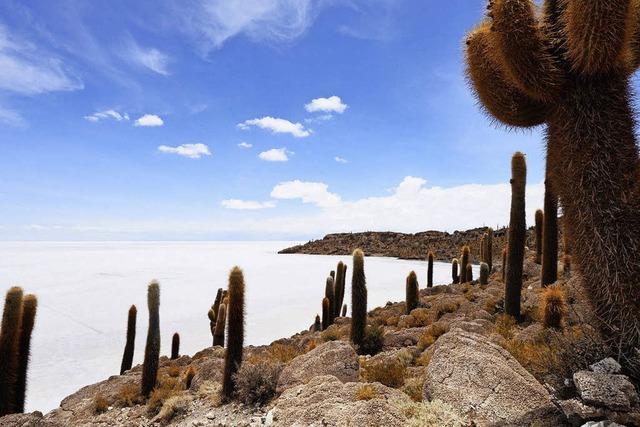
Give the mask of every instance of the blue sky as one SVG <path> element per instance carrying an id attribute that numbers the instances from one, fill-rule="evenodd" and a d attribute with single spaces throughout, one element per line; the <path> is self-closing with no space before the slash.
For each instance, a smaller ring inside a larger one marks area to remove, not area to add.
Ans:
<path id="1" fill-rule="evenodd" d="M 433 229 L 453 230 L 508 222 L 510 154 L 519 149 L 527 154 L 529 173 L 528 215 L 542 204 L 543 149 L 541 131 L 511 132 L 495 127 L 480 111 L 464 80 L 462 37 L 483 17 L 483 0 L 275 0 L 33 1 L 3 0 L 0 9 L 0 240 L 200 239 L 308 239 L 334 231 L 390 230 L 412 232 Z"/>

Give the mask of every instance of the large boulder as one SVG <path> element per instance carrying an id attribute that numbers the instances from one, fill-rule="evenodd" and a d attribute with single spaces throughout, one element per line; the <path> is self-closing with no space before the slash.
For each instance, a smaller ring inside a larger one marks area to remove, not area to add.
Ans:
<path id="1" fill-rule="evenodd" d="M 440 337 L 433 346 L 433 353 L 427 371 L 427 377 L 423 391 L 424 401 L 437 399 L 449 404 L 470 416 L 478 426 L 499 425 L 525 426 L 535 422 L 541 426 L 559 426 L 564 422 L 563 417 L 553 403 L 546 389 L 505 350 L 481 334 L 455 329 Z"/>
<path id="2" fill-rule="evenodd" d="M 279 378 L 276 392 L 280 393 L 292 387 L 306 383 L 314 377 L 326 375 L 331 375 L 344 382 L 357 381 L 359 368 L 358 357 L 352 346 L 348 343 L 343 341 L 331 341 L 317 347 L 308 353 L 294 358 L 282 371 Z"/>
<path id="3" fill-rule="evenodd" d="M 629 411 L 633 405 L 638 404 L 638 396 L 634 386 L 625 375 L 617 375 L 605 373 L 585 371 L 574 372 L 573 378 L 575 386 L 583 401 L 588 404 L 604 407 L 614 410 L 623 411 Z"/>

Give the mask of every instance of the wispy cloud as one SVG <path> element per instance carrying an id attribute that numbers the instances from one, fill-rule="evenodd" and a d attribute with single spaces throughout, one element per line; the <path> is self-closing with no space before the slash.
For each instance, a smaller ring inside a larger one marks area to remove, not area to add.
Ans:
<path id="1" fill-rule="evenodd" d="M 123 54 L 125 58 L 132 63 L 146 68 L 156 73 L 166 76 L 170 74 L 168 68 L 170 60 L 168 55 L 153 47 L 141 47 L 135 40 L 130 39 L 126 44 Z"/>
<path id="2" fill-rule="evenodd" d="M 125 113 L 120 113 L 113 109 L 96 112 L 90 115 L 84 116 L 84 119 L 93 122 L 97 122 L 101 120 L 108 119 L 113 119 L 117 121 L 129 121 L 129 116 Z"/>
<path id="3" fill-rule="evenodd" d="M 134 123 L 135 126 L 142 127 L 155 127 L 162 126 L 164 123 L 163 119 L 156 115 L 150 114 L 145 114 L 138 118 Z"/>
<path id="4" fill-rule="evenodd" d="M 288 156 L 295 153 L 289 151 L 284 147 L 282 148 L 275 148 L 259 153 L 259 158 L 262 160 L 272 162 L 286 162 L 289 160 Z"/>
<path id="5" fill-rule="evenodd" d="M 297 180 L 280 183 L 275 186 L 270 194 L 272 198 L 279 199 L 300 199 L 304 203 L 310 203 L 325 208 L 338 205 L 341 201 L 339 196 L 328 191 L 328 185 L 320 182 L 308 182 Z"/>
<path id="6" fill-rule="evenodd" d="M 83 84 L 63 63 L 60 59 L 39 49 L 32 43 L 12 36 L 4 25 L 0 25 L 0 90 L 26 95 L 35 95 L 49 92 L 78 90 L 84 88 Z"/>
<path id="7" fill-rule="evenodd" d="M 11 126 L 16 127 L 27 127 L 27 122 L 22 115 L 18 112 L 11 109 L 0 106 L 0 123 Z"/>
<path id="8" fill-rule="evenodd" d="M 239 147 L 245 149 L 249 149 L 253 147 L 254 146 L 250 143 L 245 142 L 243 141 L 236 145 Z"/>
<path id="9" fill-rule="evenodd" d="M 317 98 L 305 105 L 305 110 L 312 113 L 316 112 L 335 113 L 342 114 L 348 108 L 347 104 L 343 103 L 340 97 L 335 95 L 328 98 Z"/>
<path id="10" fill-rule="evenodd" d="M 306 118 L 304 119 L 305 123 L 318 123 L 325 122 L 331 120 L 334 116 L 331 114 L 324 114 L 313 117 Z"/>
<path id="11" fill-rule="evenodd" d="M 223 200 L 221 203 L 222 206 L 228 209 L 237 210 L 258 210 L 274 208 L 276 205 L 276 203 L 272 201 L 268 201 L 264 202 L 245 200 L 235 199 L 229 199 L 227 200 Z"/>
<path id="12" fill-rule="evenodd" d="M 261 118 L 251 119 L 237 125 L 241 129 L 246 130 L 253 126 L 263 129 L 269 130 L 273 133 L 288 133 L 298 138 L 302 138 L 310 136 L 312 132 L 310 129 L 306 129 L 301 123 L 294 123 L 288 120 L 266 116 Z"/>
<path id="13" fill-rule="evenodd" d="M 204 156 L 210 156 L 211 153 L 207 145 L 200 143 L 193 144 L 185 144 L 177 146 L 170 146 L 162 145 L 158 147 L 159 152 L 175 154 L 185 157 L 193 159 L 198 159 Z"/>
<path id="14" fill-rule="evenodd" d="M 339 156 L 335 156 L 334 159 L 336 162 L 341 163 L 349 163 L 347 162 L 349 161 L 344 158 Z"/>

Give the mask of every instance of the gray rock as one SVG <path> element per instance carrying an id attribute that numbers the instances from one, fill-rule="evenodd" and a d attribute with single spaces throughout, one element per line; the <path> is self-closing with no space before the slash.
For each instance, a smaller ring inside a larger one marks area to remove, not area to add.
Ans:
<path id="1" fill-rule="evenodd" d="M 625 426 L 614 422 L 608 421 L 604 420 L 606 421 L 601 421 L 595 422 L 597 421 L 591 421 L 586 423 L 581 426 L 584 427 L 625 427 Z"/>
<path id="2" fill-rule="evenodd" d="M 559 401 L 558 404 L 572 426 L 579 426 L 588 421 L 595 420 L 603 417 L 604 413 L 603 409 L 586 405 L 578 399 L 574 398 L 574 399 Z"/>
<path id="3" fill-rule="evenodd" d="M 592 371 L 597 373 L 616 374 L 620 373 L 621 369 L 621 365 L 617 361 L 610 357 L 609 357 L 600 361 L 589 366 Z"/>
<path id="4" fill-rule="evenodd" d="M 292 387 L 306 383 L 314 377 L 326 375 L 332 375 L 344 382 L 357 381 L 359 368 L 358 357 L 352 346 L 348 343 L 343 341 L 331 341 L 317 347 L 308 353 L 297 357 L 290 362 L 283 370 L 279 378 L 276 392 L 280 393 Z"/>
<path id="5" fill-rule="evenodd" d="M 386 350 L 396 348 L 400 348 L 417 345 L 420 337 L 426 329 L 426 327 L 419 327 L 417 328 L 408 328 L 397 331 L 389 332 L 384 335 L 384 341 L 383 348 Z"/>
<path id="6" fill-rule="evenodd" d="M 588 404 L 605 407 L 617 411 L 629 411 L 633 405 L 638 402 L 638 395 L 633 385 L 626 376 L 622 375 L 606 374 L 587 371 L 579 371 L 572 376 L 577 390 L 584 402 Z"/>
<path id="7" fill-rule="evenodd" d="M 427 370 L 427 377 L 423 391 L 424 400 L 440 400 L 471 416 L 477 426 L 500 425 L 528 425 L 535 420 L 541 426 L 552 426 L 563 425 L 563 415 L 557 410 L 545 388 L 506 351 L 482 335 L 455 329 L 440 337 L 433 346 L 433 354 Z"/>

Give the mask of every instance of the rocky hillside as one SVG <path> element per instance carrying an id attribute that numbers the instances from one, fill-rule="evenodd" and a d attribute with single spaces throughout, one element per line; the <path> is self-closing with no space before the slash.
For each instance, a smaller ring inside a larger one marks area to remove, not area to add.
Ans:
<path id="1" fill-rule="evenodd" d="M 466 244 L 470 247 L 472 259 L 479 260 L 480 256 L 480 239 L 487 230 L 486 226 L 469 230 L 450 233 L 438 231 L 427 231 L 414 234 L 387 232 L 340 233 L 328 234 L 322 239 L 311 241 L 304 244 L 284 249 L 279 253 L 288 254 L 340 255 L 350 255 L 356 248 L 360 248 L 369 256 L 385 256 L 406 259 L 425 259 L 429 251 L 433 251 L 436 259 L 442 261 L 447 261 L 460 256 L 460 248 Z M 507 240 L 507 228 L 502 228 L 494 231 L 494 257 L 497 261 Z M 534 232 L 531 228 L 528 232 L 528 246 L 533 248 L 535 240 Z"/>
<path id="2" fill-rule="evenodd" d="M 405 302 L 390 302 L 369 312 L 368 323 L 373 338 L 368 345 L 373 355 L 359 356 L 349 341 L 350 319 L 340 317 L 323 332 L 304 331 L 266 346 L 245 348 L 243 366 L 237 378 L 238 399 L 224 404 L 219 398 L 225 349 L 218 347 L 207 348 L 196 354 L 172 360 L 162 357 L 158 386 L 147 402 L 139 396 L 140 366 L 85 388 L 64 399 L 59 408 L 45 415 L 37 412 L 0 418 L 1 426 L 277 426 L 556 426 L 579 426 L 591 421 L 610 420 L 622 425 L 640 425 L 640 407 L 634 384 L 620 372 L 620 367 L 609 355 L 593 325 L 593 315 L 575 278 L 562 279 L 557 286 L 567 303 L 560 328 L 544 327 L 542 312 L 545 296 L 539 285 L 539 266 L 530 261 L 532 253 L 528 253 L 524 271 L 526 280 L 522 290 L 523 320 L 518 324 L 503 313 L 504 287 L 498 265 L 488 285 L 481 286 L 476 282 L 420 290 L 419 307 L 406 314 Z"/>

